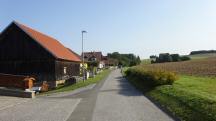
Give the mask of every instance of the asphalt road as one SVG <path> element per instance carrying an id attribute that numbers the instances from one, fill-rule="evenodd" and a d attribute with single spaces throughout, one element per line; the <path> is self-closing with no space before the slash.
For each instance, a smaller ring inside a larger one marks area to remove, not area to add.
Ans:
<path id="1" fill-rule="evenodd" d="M 0 121 L 63 121 L 67 120 L 81 99 L 63 99 L 43 98 L 40 98 L 36 99 L 30 100 L 23 102 L 22 100 L 24 99 L 19 99 L 20 101 L 13 102 L 13 103 L 14 104 L 9 107 L 4 107 L 4 109 L 0 110 Z M 21 102 L 22 103 L 17 103 L 17 102 Z"/>
<path id="2" fill-rule="evenodd" d="M 93 116 L 92 121 L 172 121 L 173 119 L 171 118 L 156 106 L 141 93 L 138 91 L 132 86 L 130 84 L 126 79 L 122 78 L 122 77 L 119 70 L 117 70 L 112 72 L 111 76 L 106 80 L 104 84 L 100 90 L 98 94 L 97 101 L 95 107 Z"/>
<path id="3" fill-rule="evenodd" d="M 14 102 L 10 97 L 10 106 L 4 106 L 3 104 L 8 104 L 7 98 L 4 98 L 4 100 L 0 100 L 0 114 L 0 121 L 170 121 L 174 120 L 161 110 L 132 86 L 128 82 L 128 81 L 121 76 L 120 70 L 114 70 L 108 77 L 96 85 L 91 85 L 87 87 L 71 92 L 56 94 L 45 96 L 39 97 L 35 99 L 21 99 L 14 98 Z"/>

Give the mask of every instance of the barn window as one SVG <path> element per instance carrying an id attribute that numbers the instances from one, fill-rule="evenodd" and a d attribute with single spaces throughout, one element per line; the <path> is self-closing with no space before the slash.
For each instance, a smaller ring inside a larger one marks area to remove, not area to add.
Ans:
<path id="1" fill-rule="evenodd" d="M 67 67 L 64 67 L 64 74 L 68 73 L 67 72 Z"/>

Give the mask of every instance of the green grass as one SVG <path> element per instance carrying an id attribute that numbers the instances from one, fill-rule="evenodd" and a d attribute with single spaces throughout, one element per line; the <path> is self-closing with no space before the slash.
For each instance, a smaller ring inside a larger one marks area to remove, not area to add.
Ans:
<path id="1" fill-rule="evenodd" d="M 149 59 L 144 59 L 141 61 L 141 65 L 146 65 L 151 64 L 151 60 Z"/>
<path id="2" fill-rule="evenodd" d="M 44 95 L 42 94 L 48 94 L 62 92 L 70 91 L 83 87 L 88 86 L 88 85 L 97 83 L 102 80 L 106 77 L 108 76 L 111 71 L 112 70 L 106 69 L 108 70 L 105 70 L 97 75 L 93 78 L 89 78 L 89 79 L 85 81 L 81 81 L 74 84 L 73 85 L 65 86 L 58 87 L 57 89 L 53 90 L 43 93 L 40 94 Z"/>
<path id="3" fill-rule="evenodd" d="M 145 94 L 146 95 L 157 102 L 163 107 L 164 107 L 174 114 L 176 116 L 180 118 L 180 120 L 191 121 L 216 121 L 216 77 L 206 77 L 198 76 L 192 75 L 194 76 L 179 75 L 179 79 L 172 84 L 174 85 L 164 85 L 153 88 L 145 87 L 142 83 L 138 83 L 141 81 L 135 81 L 138 80 L 136 77 L 127 77 L 134 86 L 140 90 L 142 90 Z M 190 57 L 194 60 L 194 62 L 199 61 L 198 59 L 204 59 L 212 57 L 216 57 L 216 54 L 202 54 L 198 55 L 194 55 Z M 209 71 L 209 70 L 214 68 L 213 64 L 210 68 L 205 71 Z M 208 62 L 203 66 L 207 67 L 208 66 Z M 199 71 L 195 69 L 194 71 Z M 145 68 L 145 66 L 142 67 Z"/>
<path id="4" fill-rule="evenodd" d="M 178 80 L 172 85 L 168 85 L 160 86 L 146 93 L 149 96 L 158 102 L 172 112 L 182 120 L 193 121 L 215 121 L 216 119 L 216 78 L 205 77 L 185 76 L 181 75 L 179 80 Z"/>

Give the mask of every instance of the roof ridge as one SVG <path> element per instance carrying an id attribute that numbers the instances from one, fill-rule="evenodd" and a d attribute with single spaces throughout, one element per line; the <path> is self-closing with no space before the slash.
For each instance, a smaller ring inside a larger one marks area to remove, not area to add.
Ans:
<path id="1" fill-rule="evenodd" d="M 52 37 L 49 35 L 43 33 L 33 28 L 27 26 L 16 21 L 12 21 L 17 24 L 25 27 L 32 30 L 37 32 L 43 35 L 44 36 L 48 37 L 52 39 L 57 40 L 57 42 L 59 42 L 61 44 L 56 38 Z"/>
<path id="2" fill-rule="evenodd" d="M 31 35 L 30 33 L 23 28 L 22 29 L 23 26 L 29 29 L 36 31 L 36 30 L 35 30 L 20 23 L 16 21 L 13 21 L 14 25 L 15 24 L 27 34 L 33 39 L 36 40 L 36 38 L 32 36 Z M 49 51 L 51 50 L 48 50 L 45 46 L 44 48 L 43 44 L 38 41 L 35 41 L 38 43 L 52 55 L 56 58 L 58 57 L 53 53 Z M 43 35 L 45 35 L 40 32 L 39 33 Z M 38 32 L 39 31 L 37 31 L 37 32 Z"/>
<path id="3" fill-rule="evenodd" d="M 73 53 L 66 48 L 68 47 L 66 47 L 56 39 L 43 33 L 29 27 L 25 25 L 15 21 L 12 22 L 19 27 L 21 29 L 28 35 L 38 43 L 45 49 L 55 57 L 55 58 L 60 59 L 66 60 L 79 62 L 81 61 L 80 58 L 79 58 Z"/>

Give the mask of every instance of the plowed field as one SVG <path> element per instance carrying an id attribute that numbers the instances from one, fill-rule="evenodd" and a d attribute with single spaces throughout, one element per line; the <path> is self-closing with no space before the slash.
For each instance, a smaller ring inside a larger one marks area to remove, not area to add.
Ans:
<path id="1" fill-rule="evenodd" d="M 192 61 L 177 62 L 163 63 L 155 64 L 143 65 L 144 68 L 151 69 L 161 69 L 175 72 L 181 74 L 193 75 L 206 76 L 216 76 L 216 58 L 206 58 L 208 59 L 191 60 Z"/>

